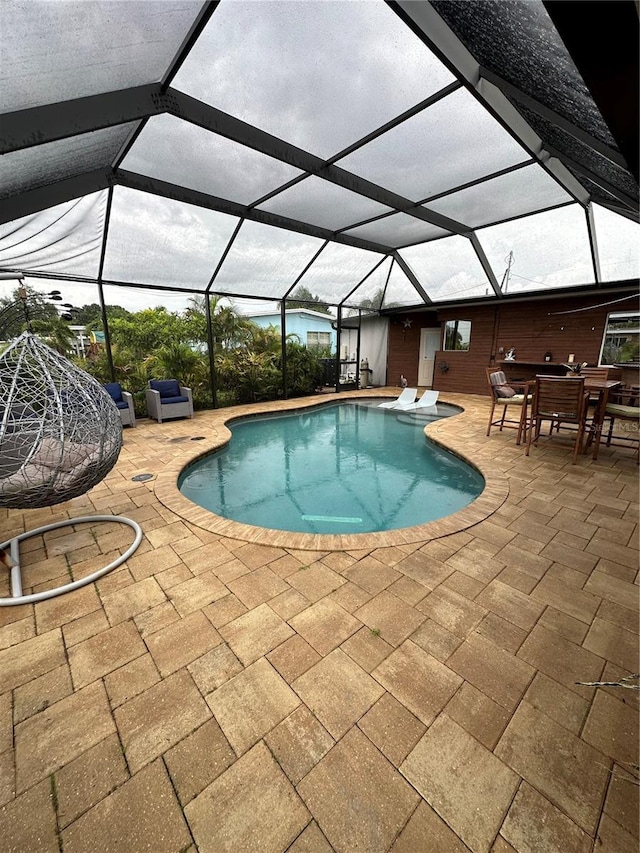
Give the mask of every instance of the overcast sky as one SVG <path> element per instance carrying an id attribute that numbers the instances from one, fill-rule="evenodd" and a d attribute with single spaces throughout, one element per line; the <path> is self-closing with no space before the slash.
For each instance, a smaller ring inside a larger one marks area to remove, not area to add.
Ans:
<path id="1" fill-rule="evenodd" d="M 335 157 L 351 144 L 453 82 L 453 76 L 382 0 L 325 0 L 242 2 L 222 1 L 171 85 L 320 157 Z M 3 109 L 15 109 L 159 80 L 201 5 L 184 0 L 32 3 L 10 6 L 9 48 L 3 62 L 16 87 L 0 95 Z M 342 167 L 416 202 L 527 160 L 530 154 L 464 90 L 458 90 L 337 162 Z M 105 259 L 104 279 L 205 289 L 238 225 L 237 217 L 116 186 Z M 124 168 L 248 205 L 302 174 L 293 166 L 164 114 L 149 120 L 122 164 Z M 576 204 L 480 230 L 476 233 L 500 283 L 512 251 L 511 291 L 593 282 L 585 214 Z M 99 269 L 107 190 L 0 227 L 0 267 L 96 277 Z M 290 287 L 322 245 L 321 239 L 245 221 L 219 272 L 213 290 L 255 294 L 261 301 L 233 299 L 239 310 L 264 310 Z M 537 164 L 434 201 L 431 209 L 476 227 L 513 212 L 566 203 L 571 196 Z M 356 233 L 393 244 L 394 219 L 358 224 L 391 208 L 315 177 L 309 177 L 258 206 L 332 230 L 354 227 Z M 484 295 L 491 287 L 468 240 L 454 236 L 402 249 L 400 253 L 435 300 Z M 379 254 L 331 243 L 300 282 L 324 301 L 340 300 L 379 263 Z M 73 139 L 25 150 L 17 160 L 0 162 L 0 184 L 17 180 L 16 166 L 40 180 L 52 167 L 59 178 L 100 156 L 104 132 L 98 131 L 73 144 Z M 595 210 L 604 280 L 638 276 L 638 225 L 602 209 Z M 157 303 L 181 311 L 189 297 L 108 287 L 106 300 L 135 309 Z M 402 213 L 394 221 L 415 240 L 446 232 Z M 396 267 L 388 291 L 402 304 L 420 300 L 405 276 Z M 98 301 L 94 286 L 65 283 L 65 300 L 78 304 Z M 385 283 L 382 269 L 362 287 L 367 296 Z M 33 36 L 25 43 L 14 36 L 23 31 Z M 103 61 L 95 63 L 98 40 Z M 35 53 L 26 46 L 37 42 L 42 47 Z"/>

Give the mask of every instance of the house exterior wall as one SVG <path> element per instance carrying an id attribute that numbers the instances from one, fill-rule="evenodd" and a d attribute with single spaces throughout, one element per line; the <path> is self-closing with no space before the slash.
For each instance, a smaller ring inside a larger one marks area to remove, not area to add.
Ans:
<path id="1" fill-rule="evenodd" d="M 409 386 L 416 387 L 418 380 L 419 352 L 420 348 L 420 333 L 422 328 L 434 328 L 440 325 L 435 312 L 421 312 L 408 314 L 399 314 L 390 318 L 389 329 L 389 351 L 387 371 L 387 384 L 400 386 L 400 376 L 404 374 Z"/>
<path id="2" fill-rule="evenodd" d="M 286 335 L 294 334 L 298 336 L 302 345 L 307 346 L 307 332 L 329 332 L 331 336 L 331 348 L 335 352 L 336 340 L 336 332 L 330 325 L 336 319 L 328 315 L 325 319 L 306 313 L 297 314 L 286 311 Z M 252 321 L 263 328 L 274 326 L 280 331 L 281 319 L 280 312 L 267 315 L 248 316 Z"/>
<path id="3" fill-rule="evenodd" d="M 367 362 L 371 371 L 369 378 L 370 383 L 374 386 L 383 386 L 387 384 L 387 366 L 389 321 L 387 317 L 372 317 L 362 317 L 360 343 L 360 359 Z"/>
<path id="4" fill-rule="evenodd" d="M 537 362 L 540 366 L 515 364 L 511 369 L 511 377 L 526 378 L 544 371 L 544 355 L 549 350 L 552 354 L 552 365 L 567 361 L 569 354 L 574 354 L 575 361 L 597 366 L 608 314 L 613 311 L 638 310 L 637 296 L 632 295 L 623 301 L 623 294 L 604 293 L 587 297 L 568 296 L 564 298 L 513 302 L 499 305 L 471 306 L 408 314 L 399 314 L 390 319 L 389 334 L 388 385 L 399 384 L 401 373 L 407 378 L 409 385 L 417 385 L 420 337 L 420 328 L 442 326 L 448 320 L 470 320 L 472 325 L 469 351 L 437 351 L 433 386 L 436 390 L 487 394 L 485 367 L 500 364 L 505 353 L 514 346 L 516 351 L 516 362 Z M 410 318 L 411 326 L 404 324 Z"/>

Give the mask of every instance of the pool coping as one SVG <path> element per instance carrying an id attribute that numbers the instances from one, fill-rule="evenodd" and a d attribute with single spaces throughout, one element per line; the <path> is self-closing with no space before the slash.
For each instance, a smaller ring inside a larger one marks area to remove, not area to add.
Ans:
<path id="1" fill-rule="evenodd" d="M 232 434 L 228 425 L 240 418 L 256 415 L 284 413 L 352 399 L 370 399 L 394 396 L 379 389 L 369 391 L 349 392 L 238 406 L 197 413 L 194 419 L 184 423 L 189 432 L 212 430 L 212 435 L 201 440 L 195 453 L 192 446 L 184 445 L 175 448 L 175 453 L 162 472 L 157 475 L 154 485 L 155 495 L 163 505 L 183 520 L 223 537 L 296 550 L 321 551 L 356 550 L 398 546 L 419 542 L 423 543 L 461 532 L 487 519 L 503 504 L 509 493 L 507 478 L 493 467 L 489 468 L 481 459 L 472 460 L 465 453 L 464 441 L 454 433 L 472 416 L 466 407 L 460 413 L 425 426 L 424 432 L 433 442 L 454 453 L 481 473 L 485 480 L 485 487 L 481 494 L 465 508 L 444 518 L 409 527 L 377 532 L 341 534 L 309 534 L 253 526 L 222 517 L 197 505 L 180 493 L 177 479 L 186 467 L 228 443 Z M 463 407 L 457 400 L 442 398 L 439 402 Z M 477 421 L 474 417 L 474 426 L 477 430 Z"/>

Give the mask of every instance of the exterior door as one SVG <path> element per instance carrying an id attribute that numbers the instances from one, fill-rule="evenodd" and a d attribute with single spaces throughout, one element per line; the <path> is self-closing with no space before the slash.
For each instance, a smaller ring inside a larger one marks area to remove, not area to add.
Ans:
<path id="1" fill-rule="evenodd" d="M 418 386 L 431 388 L 433 383 L 435 360 L 435 355 L 440 345 L 441 330 L 438 328 L 422 328 L 420 336 L 420 356 L 418 370 Z"/>

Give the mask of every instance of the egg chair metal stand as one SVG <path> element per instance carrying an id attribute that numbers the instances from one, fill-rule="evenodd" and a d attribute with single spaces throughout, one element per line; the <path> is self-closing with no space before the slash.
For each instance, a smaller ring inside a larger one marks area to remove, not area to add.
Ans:
<path id="1" fill-rule="evenodd" d="M 11 557 L 10 572 L 11 598 L 0 598 L 0 607 L 5 606 L 39 602 L 74 590 L 93 582 L 125 562 L 136 550 L 142 540 L 142 531 L 138 523 L 125 517 L 105 515 L 72 518 L 33 529 L 0 544 L 0 551 L 8 552 Z M 127 525 L 133 529 L 135 533 L 134 541 L 124 553 L 104 567 L 82 578 L 52 589 L 29 594 L 23 595 L 19 548 L 20 542 L 30 538 L 58 528 L 85 523 L 99 523 L 97 522 L 120 523 Z"/>
<path id="2" fill-rule="evenodd" d="M 30 331 L 24 331 L 0 356 L 0 509 L 33 509 L 52 506 L 82 495 L 103 480 L 116 463 L 122 446 L 122 426 L 118 409 L 109 395 L 94 378 L 44 343 Z M 43 600 L 87 584 L 124 562 L 138 546 L 143 534 L 136 522 L 116 516 L 92 516 L 65 520 L 20 535 L 0 545 L 0 551 L 12 557 L 4 562 L 11 567 L 12 598 L 0 599 L 0 606 Z M 22 540 L 58 527 L 96 521 L 113 521 L 126 524 L 135 530 L 135 541 L 122 557 L 92 575 L 51 590 L 23 596 L 20 572 L 19 544 Z"/>

